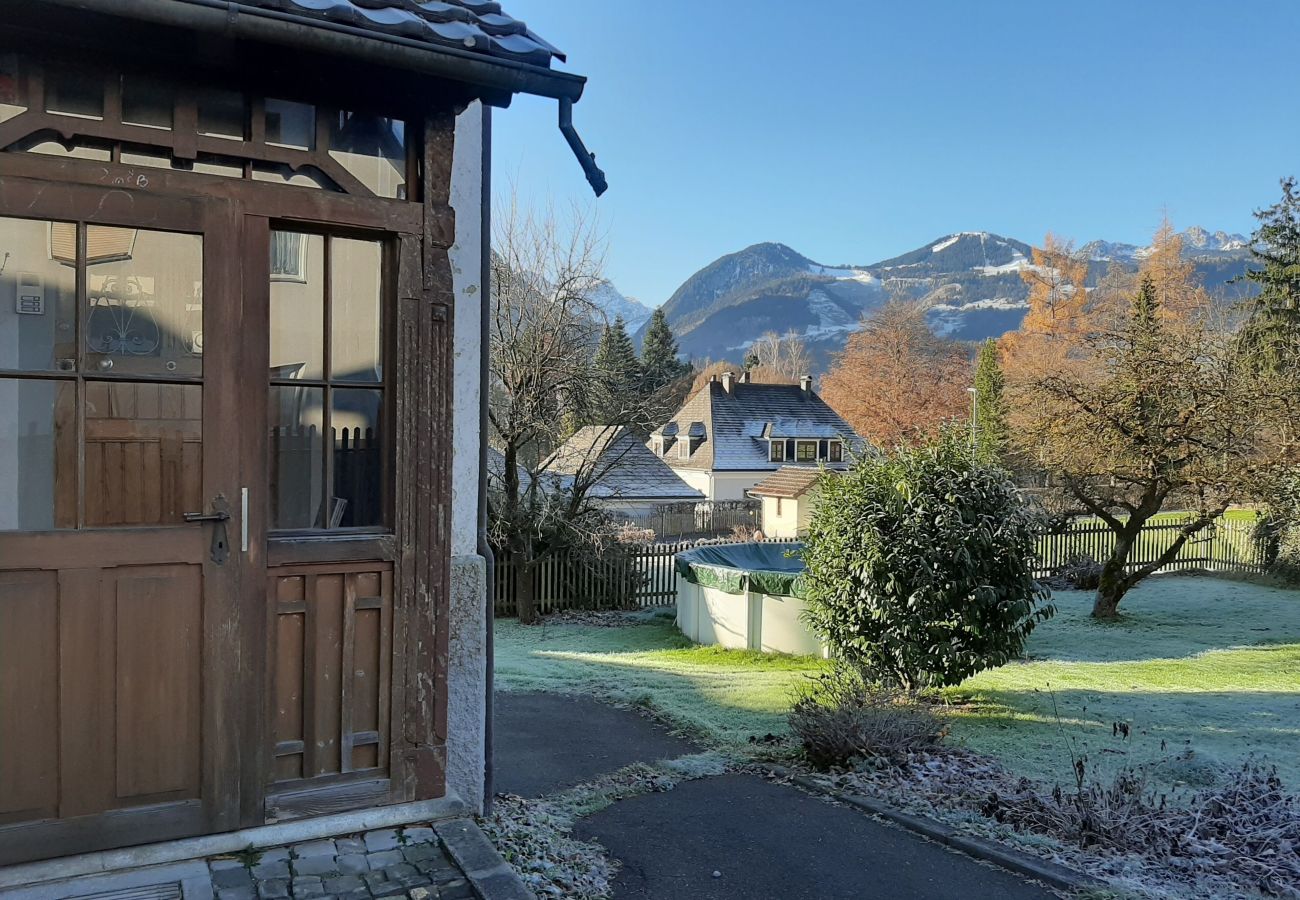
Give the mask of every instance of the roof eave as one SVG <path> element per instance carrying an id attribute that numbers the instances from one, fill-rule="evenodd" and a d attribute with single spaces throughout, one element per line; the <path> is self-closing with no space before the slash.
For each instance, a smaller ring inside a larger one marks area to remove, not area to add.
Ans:
<path id="1" fill-rule="evenodd" d="M 475 52 L 362 29 L 353 26 L 220 0 L 43 0 L 48 3 L 171 26 L 260 41 L 412 71 L 486 88 L 490 103 L 494 93 L 523 93 L 576 103 L 581 96 L 587 79 L 583 76 Z"/>

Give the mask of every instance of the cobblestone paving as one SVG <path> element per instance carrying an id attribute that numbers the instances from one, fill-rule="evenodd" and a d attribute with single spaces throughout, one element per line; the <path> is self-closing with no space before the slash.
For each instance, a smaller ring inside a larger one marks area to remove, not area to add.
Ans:
<path id="1" fill-rule="evenodd" d="M 377 898 L 408 898 L 412 900 L 472 900 L 478 896 L 460 869 L 447 853 L 430 827 L 407 827 L 374 831 L 340 838 L 326 839 L 214 858 L 208 861 L 216 900 L 283 900 L 303 898 L 318 900 L 373 900 Z"/>

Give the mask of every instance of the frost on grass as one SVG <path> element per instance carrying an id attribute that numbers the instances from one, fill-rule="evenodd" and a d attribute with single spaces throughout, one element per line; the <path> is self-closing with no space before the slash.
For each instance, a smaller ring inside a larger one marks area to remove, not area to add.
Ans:
<path id="1" fill-rule="evenodd" d="M 1300 900 L 1300 797 L 1287 792 L 1273 770 L 1249 762 L 1212 787 L 1175 796 L 1150 788 L 1142 770 L 1128 770 L 1104 781 L 1087 780 L 1081 759 L 1073 786 L 1047 790 L 1039 783 L 1011 774 L 989 758 L 963 751 L 914 753 L 902 766 L 879 761 L 828 779 L 840 790 L 869 796 L 1021 846 L 1124 887 L 1152 896 L 1213 898 L 1247 896 L 1277 897 Z"/>
<path id="2" fill-rule="evenodd" d="M 723 774 L 733 765 L 730 757 L 720 752 L 706 752 L 651 764 L 639 763 L 544 799 L 531 800 L 512 795 L 498 795 L 491 815 L 480 820 L 481 827 L 505 859 L 538 897 L 562 897 L 577 900 L 603 900 L 611 895 L 611 884 L 618 866 L 598 843 L 580 841 L 572 837 L 573 822 L 622 799 L 637 795 L 671 790 L 683 781 Z"/>

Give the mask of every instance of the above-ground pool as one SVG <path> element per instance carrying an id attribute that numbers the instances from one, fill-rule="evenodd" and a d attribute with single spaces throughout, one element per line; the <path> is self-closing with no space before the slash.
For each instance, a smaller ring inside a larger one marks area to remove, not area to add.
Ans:
<path id="1" fill-rule="evenodd" d="M 801 620 L 805 602 L 800 598 L 804 562 L 796 555 L 802 544 L 753 542 L 701 546 L 675 554 L 678 575 L 677 624 L 680 630 L 697 643 L 771 652 L 826 655 L 826 647 Z"/>

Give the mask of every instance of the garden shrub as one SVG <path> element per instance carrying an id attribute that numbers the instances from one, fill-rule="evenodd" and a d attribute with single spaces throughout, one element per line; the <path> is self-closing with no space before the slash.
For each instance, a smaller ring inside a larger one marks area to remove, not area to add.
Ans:
<path id="1" fill-rule="evenodd" d="M 1103 566 L 1094 558 L 1086 553 L 1076 553 L 1068 557 L 1053 570 L 1049 586 L 1054 588 L 1059 587 L 1082 590 L 1096 590 L 1100 583 Z"/>
<path id="2" fill-rule="evenodd" d="M 1300 584 L 1300 475 L 1280 479 L 1270 492 L 1267 504 L 1256 525 L 1254 538 L 1262 544 L 1264 557 L 1269 572 L 1287 582 Z"/>
<path id="3" fill-rule="evenodd" d="M 819 768 L 846 767 L 859 760 L 879 759 L 902 764 L 912 752 L 934 748 L 946 734 L 946 726 L 934 711 L 903 692 L 874 683 L 853 667 L 841 663 L 816 678 L 813 685 L 797 699 L 789 716 L 789 723 L 810 763 Z"/>
<path id="4" fill-rule="evenodd" d="M 1006 471 L 974 460 L 964 433 L 948 428 L 931 444 L 863 458 L 841 477 L 824 479 L 802 554 L 807 566 L 804 587 L 807 621 L 841 659 L 892 685 L 909 690 L 955 684 L 980 671 L 1003 664 L 1022 653 L 1025 641 L 1037 623 L 1053 614 L 1049 592 L 1034 579 L 1031 565 L 1042 520 L 1022 499 Z"/>

